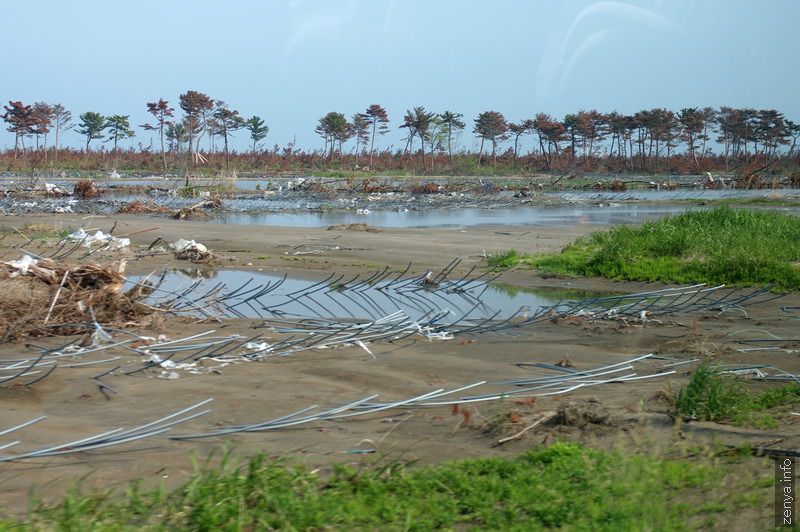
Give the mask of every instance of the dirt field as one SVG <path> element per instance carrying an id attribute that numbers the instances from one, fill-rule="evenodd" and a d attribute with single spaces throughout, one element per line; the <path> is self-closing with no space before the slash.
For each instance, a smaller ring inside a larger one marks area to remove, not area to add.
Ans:
<path id="1" fill-rule="evenodd" d="M 0 438 L 0 445 L 21 440 L 0 454 L 14 454 L 71 441 L 121 427 L 130 428 L 152 421 L 212 397 L 209 413 L 173 427 L 169 433 L 103 449 L 0 463 L 0 507 L 13 514 L 23 513 L 31 488 L 44 497 L 59 497 L 70 479 L 83 478 L 85 487 L 121 487 L 132 477 L 176 486 L 192 474 L 192 455 L 202 458 L 228 444 L 243 452 L 262 450 L 276 456 L 287 456 L 324 471 L 333 461 L 350 463 L 400 457 L 428 463 L 467 457 L 513 455 L 531 446 L 561 438 L 604 447 L 644 446 L 659 448 L 715 441 L 728 444 L 775 442 L 776 448 L 800 448 L 798 425 L 786 422 L 776 429 L 762 430 L 707 423 L 675 423 L 664 395 L 686 383 L 689 366 L 678 366 L 679 372 L 641 381 L 615 382 L 536 399 L 510 398 L 454 406 L 399 407 L 364 416 L 313 422 L 284 429 L 191 440 L 170 440 L 167 436 L 206 433 L 233 425 L 258 423 L 314 405 L 328 408 L 378 393 L 381 401 L 401 401 L 439 388 L 450 389 L 486 380 L 474 393 L 498 393 L 510 387 L 496 383 L 534 376 L 517 363 L 558 363 L 568 358 L 579 371 L 612 364 L 650 353 L 682 360 L 713 355 L 728 363 L 768 364 L 794 374 L 800 373 L 799 341 L 770 342 L 774 350 L 749 350 L 763 344 L 741 344 L 742 339 L 798 339 L 797 309 L 800 297 L 793 295 L 737 311 L 652 315 L 643 321 L 584 318 L 551 320 L 506 331 L 435 340 L 416 335 L 395 342 L 381 341 L 368 345 L 374 357 L 358 346 L 314 350 L 257 362 L 209 363 L 196 373 L 182 371 L 172 380 L 160 367 L 125 376 L 125 372 L 142 366 L 141 356 L 125 350 L 108 351 L 120 359 L 92 366 L 60 368 L 32 386 L 0 383 L 1 431 L 45 414 L 47 419 Z M 132 250 L 95 253 L 86 260 L 108 264 L 126 258 L 128 274 L 145 274 L 188 265 L 167 253 L 137 258 L 158 236 L 170 243 L 180 238 L 201 242 L 218 256 L 214 268 L 274 272 L 322 280 L 330 272 L 353 274 L 412 265 L 413 272 L 439 271 L 455 259 L 463 259 L 452 276 L 462 275 L 474 266 L 485 268 L 485 255 L 515 249 L 521 252 L 555 252 L 579 236 L 597 228 L 498 227 L 459 229 L 409 229 L 236 227 L 138 216 L 76 218 L 47 216 L 7 216 L 0 219 L 7 235 L 31 222 L 123 234 L 158 228 L 132 235 Z M 156 328 L 136 332 L 175 339 L 213 330 L 215 335 L 252 336 L 261 319 L 235 319 L 216 324 L 185 317 L 167 318 Z M 665 286 L 586 279 L 543 278 L 530 271 L 517 270 L 503 274 L 504 283 L 525 287 L 556 287 L 633 293 Z M 56 247 L 57 239 L 33 240 L 11 234 L 1 241 L 0 261 L 19 259 L 23 249 L 47 257 Z M 1 360 L 19 359 L 65 343 L 65 339 L 38 338 L 0 345 Z M 537 427 L 502 445 L 497 440 L 516 434 L 547 413 L 559 410 L 570 418 Z M 635 363 L 635 372 L 643 375 L 661 371 L 668 360 L 650 359 Z M 101 380 L 117 393 L 99 388 L 93 377 L 118 365 L 118 369 Z M 295 249 L 325 247 L 323 254 L 293 255 Z"/>

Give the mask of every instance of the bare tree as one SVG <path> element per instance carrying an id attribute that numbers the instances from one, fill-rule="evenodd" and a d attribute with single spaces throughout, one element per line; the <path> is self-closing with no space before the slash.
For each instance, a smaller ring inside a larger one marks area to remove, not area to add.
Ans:
<path id="1" fill-rule="evenodd" d="M 71 130 L 75 125 L 72 121 L 72 113 L 64 108 L 64 106 L 60 104 L 56 104 L 52 106 L 53 114 L 53 122 L 55 127 L 54 154 L 54 162 L 58 161 L 59 140 L 61 132 Z"/>

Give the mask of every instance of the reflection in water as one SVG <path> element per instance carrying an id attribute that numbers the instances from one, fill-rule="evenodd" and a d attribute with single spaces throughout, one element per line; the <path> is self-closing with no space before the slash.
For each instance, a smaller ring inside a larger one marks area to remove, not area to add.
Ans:
<path id="1" fill-rule="evenodd" d="M 670 205 L 613 204 L 604 206 L 580 205 L 565 207 L 533 207 L 525 206 L 490 209 L 475 208 L 424 210 L 404 212 L 386 211 L 373 211 L 364 215 L 353 211 L 342 211 L 323 213 L 294 212 L 246 213 L 222 214 L 207 223 L 216 224 L 253 225 L 293 227 L 324 227 L 343 224 L 362 223 L 377 227 L 406 228 L 447 228 L 492 225 L 565 227 L 584 224 L 603 225 L 639 223 L 644 220 L 679 214 L 689 210 L 705 208 L 700 206 Z"/>
<path id="2" fill-rule="evenodd" d="M 553 304 L 563 301 L 583 301 L 590 300 L 600 297 L 609 297 L 625 295 L 621 293 L 611 292 L 601 292 L 563 288 L 526 288 L 499 282 L 494 282 L 489 285 L 488 291 L 495 291 L 504 295 L 512 302 L 518 296 L 522 297 L 526 294 L 532 294 Z"/>
<path id="3" fill-rule="evenodd" d="M 374 283 L 365 282 L 369 274 L 359 277 L 332 277 L 324 282 L 282 277 L 256 272 L 202 269 L 182 269 L 166 272 L 161 295 L 171 292 L 182 292 L 200 279 L 213 279 L 214 286 L 225 284 L 222 292 L 248 294 L 261 291 L 260 287 L 272 287 L 255 301 L 237 300 L 237 295 L 225 301 L 234 310 L 229 315 L 252 318 L 288 318 L 314 315 L 327 318 L 378 319 L 400 310 L 414 320 L 422 319 L 444 310 L 448 311 L 446 320 L 477 320 L 486 318 L 505 319 L 517 315 L 526 316 L 565 301 L 584 301 L 610 295 L 594 292 L 563 289 L 529 289 L 485 280 L 449 282 L 439 280 L 434 290 L 411 278 L 398 280 L 393 276 Z M 142 280 L 131 277 L 132 281 Z"/>

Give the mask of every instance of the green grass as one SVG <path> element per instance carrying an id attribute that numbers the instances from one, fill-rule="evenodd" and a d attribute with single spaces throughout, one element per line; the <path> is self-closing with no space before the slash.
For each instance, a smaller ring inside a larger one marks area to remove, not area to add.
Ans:
<path id="1" fill-rule="evenodd" d="M 49 505 L 34 502 L 24 529 L 28 530 L 268 530 L 427 530 L 440 529 L 539 530 L 565 527 L 574 530 L 687 530 L 699 525 L 712 526 L 732 521 L 735 508 L 748 508 L 760 515 L 768 513 L 771 497 L 770 468 L 758 467 L 753 457 L 739 459 L 753 461 L 753 475 L 732 477 L 728 465 L 720 461 L 679 461 L 627 453 L 585 449 L 578 444 L 560 443 L 551 446 L 534 448 L 514 458 L 467 459 L 437 466 L 419 467 L 384 459 L 368 467 L 354 468 L 337 465 L 329 476 L 321 477 L 307 469 L 259 454 L 240 464 L 226 453 L 219 466 L 199 465 L 193 479 L 170 493 L 162 488 L 148 489 L 134 482 L 123 493 L 103 492 L 83 493 L 76 485 L 60 503 Z"/>
<path id="2" fill-rule="evenodd" d="M 506 269 L 516 266 L 525 256 L 513 249 L 507 251 L 487 256 L 487 265 L 493 268 Z"/>
<path id="3" fill-rule="evenodd" d="M 751 392 L 745 381 L 720 372 L 720 367 L 705 361 L 697 367 L 688 384 L 679 390 L 672 398 L 676 415 L 691 417 L 701 421 L 728 422 L 738 425 L 754 426 L 760 428 L 775 428 L 778 424 L 775 418 L 784 416 L 792 405 L 800 405 L 800 384 L 794 383 L 777 387 L 758 393 Z"/>
<path id="4" fill-rule="evenodd" d="M 780 212 L 740 209 L 722 206 L 711 210 L 690 212 L 637 226 L 621 225 L 604 232 L 593 233 L 579 239 L 564 248 L 560 254 L 544 256 L 513 255 L 503 259 L 533 268 L 569 276 L 594 276 L 622 280 L 723 284 L 734 286 L 761 286 L 773 284 L 779 289 L 800 290 L 800 218 Z"/>

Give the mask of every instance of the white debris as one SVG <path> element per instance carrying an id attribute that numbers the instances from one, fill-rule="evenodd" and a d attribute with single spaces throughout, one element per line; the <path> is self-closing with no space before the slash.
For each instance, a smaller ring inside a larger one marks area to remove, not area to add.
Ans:
<path id="1" fill-rule="evenodd" d="M 127 238 L 118 238 L 108 234 L 104 234 L 100 229 L 93 234 L 86 233 L 82 227 L 79 230 L 66 236 L 65 240 L 73 242 L 82 242 L 82 246 L 87 248 L 96 244 L 105 245 L 109 249 L 122 249 L 130 246 L 131 241 Z"/>
<path id="2" fill-rule="evenodd" d="M 376 357 L 362 340 L 356 338 L 355 342 L 358 346 L 362 348 L 374 359 L 376 359 Z"/>
<path id="3" fill-rule="evenodd" d="M 194 250 L 203 253 L 207 252 L 208 250 L 206 246 L 193 240 L 180 239 L 169 245 L 169 248 L 174 251 Z"/>
<path id="4" fill-rule="evenodd" d="M 45 183 L 45 188 L 47 193 L 52 194 L 57 194 L 64 195 L 68 194 L 68 191 L 54 184 L 50 183 Z"/>
<path id="5" fill-rule="evenodd" d="M 16 275 L 25 275 L 28 273 L 29 267 L 37 264 L 38 260 L 26 254 L 21 259 L 14 261 L 10 261 L 8 264 L 12 267 L 17 269 Z"/>
<path id="6" fill-rule="evenodd" d="M 245 348 L 250 350 L 257 351 L 266 351 L 271 350 L 271 345 L 266 342 L 249 342 L 245 344 Z"/>
<path id="7" fill-rule="evenodd" d="M 754 378 L 763 378 L 767 375 L 757 368 L 747 368 L 749 369 L 733 370 L 728 370 L 720 371 L 720 373 L 724 373 L 729 374 L 741 376 L 750 376 Z"/>

